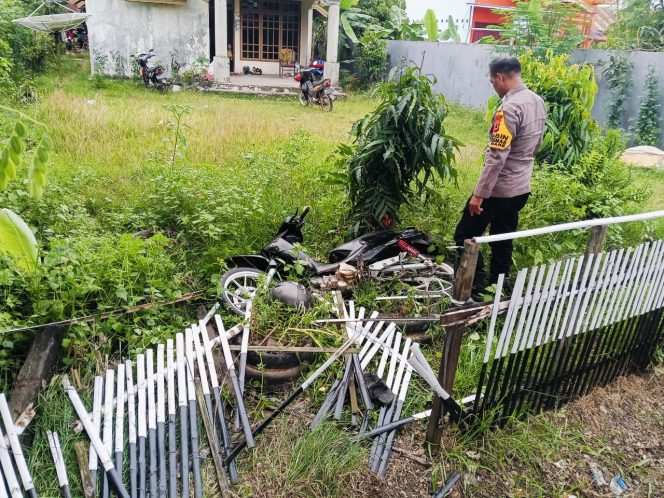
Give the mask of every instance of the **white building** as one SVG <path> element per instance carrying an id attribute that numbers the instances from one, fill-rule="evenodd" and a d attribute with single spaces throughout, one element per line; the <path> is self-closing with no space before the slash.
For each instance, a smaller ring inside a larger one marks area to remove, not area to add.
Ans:
<path id="1" fill-rule="evenodd" d="M 168 66 L 171 56 L 188 67 L 201 58 L 213 61 L 215 80 L 224 81 L 229 77 L 231 60 L 227 55 L 230 47 L 235 72 L 241 72 L 244 66 L 259 68 L 266 74 L 279 74 L 279 55 L 283 49 L 292 49 L 301 65 L 308 65 L 312 58 L 312 30 L 314 9 L 328 9 L 328 48 L 325 68 L 326 76 L 338 81 L 338 66 L 339 0 L 86 0 L 86 9 L 91 15 L 87 23 L 91 58 L 94 65 L 95 54 L 101 53 L 112 58 L 118 53 L 128 61 L 131 55 L 154 49 L 160 61 Z"/>

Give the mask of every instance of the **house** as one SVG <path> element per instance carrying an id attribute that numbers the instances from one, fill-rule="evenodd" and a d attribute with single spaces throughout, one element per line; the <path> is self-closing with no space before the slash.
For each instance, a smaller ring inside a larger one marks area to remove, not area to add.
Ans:
<path id="1" fill-rule="evenodd" d="M 86 9 L 91 16 L 88 22 L 89 43 L 92 63 L 94 65 L 97 54 L 104 54 L 111 60 L 118 56 L 128 61 L 131 55 L 154 49 L 159 61 L 169 68 L 173 59 L 186 68 L 194 66 L 199 61 L 211 62 L 215 80 L 223 82 L 229 79 L 232 64 L 235 72 L 240 72 L 244 66 L 261 69 L 264 74 L 278 74 L 281 49 L 292 49 L 301 65 L 307 66 L 312 60 L 313 15 L 315 9 L 327 8 L 328 36 L 325 75 L 337 83 L 339 74 L 338 45 L 340 14 L 340 0 L 86 0 Z M 108 73 L 114 73 L 112 63 L 105 68 Z"/>

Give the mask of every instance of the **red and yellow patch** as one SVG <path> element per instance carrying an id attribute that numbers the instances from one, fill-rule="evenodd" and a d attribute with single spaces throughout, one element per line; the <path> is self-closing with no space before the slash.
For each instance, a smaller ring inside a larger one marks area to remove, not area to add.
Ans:
<path id="1" fill-rule="evenodd" d="M 503 111 L 499 109 L 494 116 L 490 133 L 491 137 L 490 147 L 499 150 L 503 150 L 510 146 L 513 137 L 506 125 Z"/>

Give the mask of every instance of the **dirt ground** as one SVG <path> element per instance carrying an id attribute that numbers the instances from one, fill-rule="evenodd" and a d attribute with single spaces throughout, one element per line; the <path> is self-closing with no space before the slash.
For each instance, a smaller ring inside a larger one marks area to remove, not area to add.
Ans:
<path id="1" fill-rule="evenodd" d="M 258 451 L 242 465 L 251 465 L 253 471 L 242 471 L 242 495 L 273 497 L 290 496 L 430 497 L 434 487 L 441 484 L 445 475 L 460 471 L 462 479 L 451 496 L 457 498 L 549 496 L 554 497 L 612 497 L 608 483 L 614 475 L 621 475 L 629 488 L 622 497 L 664 497 L 664 368 L 656 368 L 643 375 L 621 378 L 609 386 L 601 388 L 555 412 L 530 417 L 509 426 L 471 439 L 453 435 L 445 437 L 443 454 L 429 458 L 422 447 L 425 425 L 413 427 L 400 434 L 396 445 L 399 450 L 392 457 L 388 474 L 384 480 L 370 474 L 365 458 L 354 470 L 340 478 L 334 487 L 316 488 L 325 475 L 311 474 L 311 482 L 290 482 L 288 476 L 294 441 L 308 430 L 308 424 L 317 408 L 304 401 L 299 403 L 267 433 L 259 444 L 265 451 Z M 595 462 L 608 482 L 598 487 L 592 480 L 589 462 Z"/>

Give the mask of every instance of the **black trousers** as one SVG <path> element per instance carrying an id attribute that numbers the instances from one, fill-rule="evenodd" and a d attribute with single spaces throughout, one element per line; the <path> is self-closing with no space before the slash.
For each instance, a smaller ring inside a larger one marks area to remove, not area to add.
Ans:
<path id="1" fill-rule="evenodd" d="M 471 217 L 467 201 L 462 213 L 462 217 L 455 231 L 454 238 L 456 245 L 463 247 L 465 240 L 483 235 L 488 226 L 491 235 L 516 231 L 518 224 L 519 212 L 526 204 L 530 193 L 508 198 L 497 198 L 493 197 L 485 199 L 482 204 L 483 213 Z M 491 249 L 490 272 L 489 285 L 497 282 L 499 275 L 503 273 L 508 274 L 511 265 L 513 248 L 512 240 L 489 243 Z M 478 291 L 483 290 L 487 284 L 483 257 L 481 251 L 478 257 L 477 268 L 473 284 L 473 288 Z"/>

